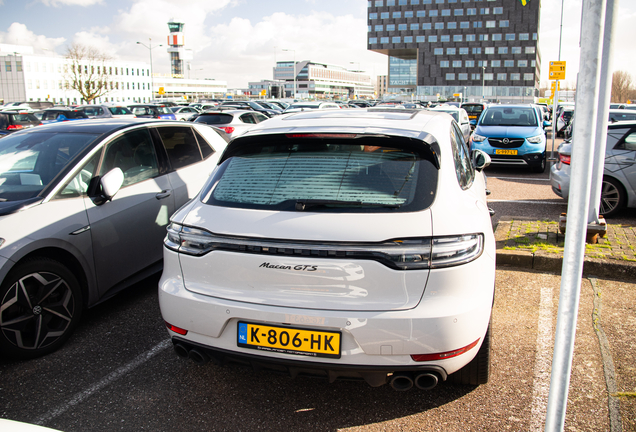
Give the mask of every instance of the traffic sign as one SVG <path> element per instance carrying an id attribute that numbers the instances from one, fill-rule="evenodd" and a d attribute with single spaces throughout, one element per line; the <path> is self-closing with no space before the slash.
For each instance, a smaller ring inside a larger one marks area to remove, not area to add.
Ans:
<path id="1" fill-rule="evenodd" d="M 159 87 L 158 94 L 160 95 L 164 95 L 165 93 L 164 87 Z"/>
<path id="2" fill-rule="evenodd" d="M 555 88 L 559 90 L 560 90 L 560 81 L 558 84 L 558 88 L 556 85 L 557 82 L 555 81 L 551 83 L 551 89 L 553 94 L 554 92 Z"/>
<path id="3" fill-rule="evenodd" d="M 566 63 L 565 61 L 551 61 L 549 64 L 549 80 L 558 80 L 565 79 Z"/>

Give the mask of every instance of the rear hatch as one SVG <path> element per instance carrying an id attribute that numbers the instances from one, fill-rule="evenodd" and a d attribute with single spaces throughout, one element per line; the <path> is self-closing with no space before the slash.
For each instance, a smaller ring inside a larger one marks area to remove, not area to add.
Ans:
<path id="1" fill-rule="evenodd" d="M 171 231 L 180 231 L 180 261 L 186 289 L 196 293 L 234 301 L 285 307 L 336 310 L 401 310 L 415 307 L 423 294 L 429 273 L 432 227 L 430 210 L 437 188 L 437 161 L 429 146 L 421 141 L 399 138 L 393 139 L 324 134 L 238 137 L 225 154 L 221 164 L 201 194 L 201 201 L 196 203 L 179 225 L 172 224 Z"/>

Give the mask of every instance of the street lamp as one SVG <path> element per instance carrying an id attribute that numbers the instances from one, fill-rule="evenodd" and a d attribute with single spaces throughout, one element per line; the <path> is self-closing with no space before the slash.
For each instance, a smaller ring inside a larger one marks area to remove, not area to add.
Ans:
<path id="1" fill-rule="evenodd" d="M 293 98 L 295 101 L 296 97 L 296 67 L 295 54 L 295 50 L 289 49 L 282 49 L 282 51 L 290 51 L 294 53 L 294 64 L 293 68 L 294 80 Z"/>
<path id="2" fill-rule="evenodd" d="M 357 96 L 356 91 L 358 79 L 360 77 L 356 77 L 354 84 L 354 99 L 357 99 Z M 358 73 L 360 72 L 360 63 L 358 62 L 350 62 L 350 64 L 357 64 L 358 66 L 358 68 L 353 72 Z"/>
<path id="3" fill-rule="evenodd" d="M 161 44 L 154 47 L 153 47 L 151 42 L 151 38 L 149 38 L 149 45 L 145 45 L 144 43 L 140 42 L 135 42 L 145 47 L 149 50 L 150 60 L 151 85 L 151 99 L 154 99 L 154 82 L 152 58 L 152 49 L 155 48 L 163 46 Z"/>

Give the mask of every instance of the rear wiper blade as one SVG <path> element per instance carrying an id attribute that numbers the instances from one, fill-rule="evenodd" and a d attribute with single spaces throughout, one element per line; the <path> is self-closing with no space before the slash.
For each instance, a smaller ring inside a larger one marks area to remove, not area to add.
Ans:
<path id="1" fill-rule="evenodd" d="M 395 208 L 400 208 L 401 204 L 373 203 L 369 202 L 357 201 L 333 200 L 312 199 L 305 200 L 300 200 L 296 201 L 295 208 L 296 211 L 303 211 L 311 207 L 324 206 L 334 205 L 335 206 L 360 207 L 372 207 Z"/>

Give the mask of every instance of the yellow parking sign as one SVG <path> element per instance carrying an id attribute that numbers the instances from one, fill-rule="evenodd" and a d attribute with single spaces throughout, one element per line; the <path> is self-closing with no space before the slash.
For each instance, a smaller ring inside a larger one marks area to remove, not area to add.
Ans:
<path id="1" fill-rule="evenodd" d="M 566 63 L 565 61 L 550 61 L 549 66 L 549 80 L 560 80 L 565 79 Z"/>

